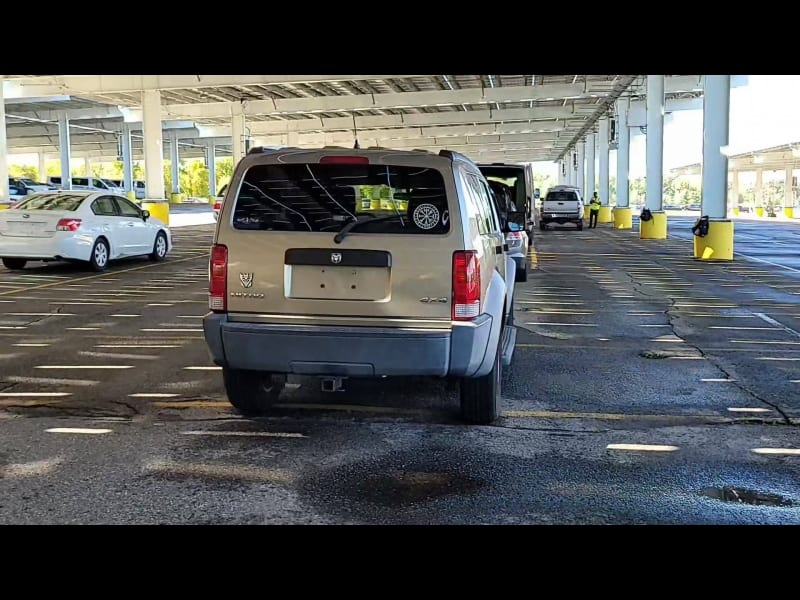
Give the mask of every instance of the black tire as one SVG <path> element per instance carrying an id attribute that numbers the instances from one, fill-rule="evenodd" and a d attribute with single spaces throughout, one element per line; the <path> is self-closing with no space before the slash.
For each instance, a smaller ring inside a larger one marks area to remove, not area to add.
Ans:
<path id="1" fill-rule="evenodd" d="M 541 231 L 545 231 L 546 229 L 546 224 L 544 222 L 540 222 L 540 229 Z"/>
<path id="2" fill-rule="evenodd" d="M 527 282 L 527 265 L 520 268 L 517 268 L 515 278 L 515 282 Z"/>
<path id="3" fill-rule="evenodd" d="M 92 270 L 99 272 L 105 271 L 108 265 L 110 254 L 109 244 L 105 238 L 100 237 L 96 241 L 91 252 L 89 263 Z"/>
<path id="4" fill-rule="evenodd" d="M 500 411 L 501 382 L 502 378 L 501 347 L 504 332 L 501 330 L 493 366 L 491 371 L 482 377 L 472 378 L 462 378 L 460 388 L 460 408 L 462 420 L 474 424 L 491 424 L 499 417 Z"/>
<path id="5" fill-rule="evenodd" d="M 168 251 L 168 244 L 166 236 L 163 231 L 159 231 L 155 239 L 152 253 L 149 256 L 151 260 L 156 262 L 164 260 Z"/>
<path id="6" fill-rule="evenodd" d="M 583 229 L 583 221 L 576 223 L 577 227 L 577 230 L 580 231 Z"/>
<path id="7" fill-rule="evenodd" d="M 2 258 L 2 262 L 5 267 L 10 270 L 23 270 L 27 262 L 25 259 L 15 258 Z"/>
<path id="8" fill-rule="evenodd" d="M 284 387 L 284 382 L 279 380 L 270 373 L 255 371 L 222 368 L 223 380 L 228 398 L 232 405 L 244 416 L 258 416 L 264 414 L 278 399 Z"/>

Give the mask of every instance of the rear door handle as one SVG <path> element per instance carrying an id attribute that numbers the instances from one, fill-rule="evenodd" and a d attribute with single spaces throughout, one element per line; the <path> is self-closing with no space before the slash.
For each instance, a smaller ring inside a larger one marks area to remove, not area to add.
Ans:
<path id="1" fill-rule="evenodd" d="M 502 254 L 505 247 L 506 251 L 507 249 L 507 245 L 503 245 L 505 246 L 496 246 L 495 248 L 496 254 Z"/>

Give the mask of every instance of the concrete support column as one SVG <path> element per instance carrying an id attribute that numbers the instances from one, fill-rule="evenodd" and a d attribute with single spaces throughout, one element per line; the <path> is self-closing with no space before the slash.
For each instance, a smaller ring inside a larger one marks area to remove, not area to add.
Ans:
<path id="1" fill-rule="evenodd" d="M 43 150 L 38 153 L 38 181 L 44 183 L 48 182 L 47 181 L 46 153 Z"/>
<path id="2" fill-rule="evenodd" d="M 595 171 L 595 136 L 593 132 L 586 135 L 586 159 L 587 163 L 586 170 L 586 177 L 584 197 L 585 204 L 588 204 L 593 194 L 596 190 Z"/>
<path id="3" fill-rule="evenodd" d="M 792 166 L 787 166 L 785 169 L 785 192 L 784 196 L 783 209 L 785 216 L 792 218 L 794 210 L 794 196 L 792 183 L 793 181 L 793 174 L 794 170 Z"/>
<path id="4" fill-rule="evenodd" d="M 629 98 L 625 97 L 617 101 L 617 138 L 618 142 L 617 153 L 616 198 L 616 206 L 614 210 L 614 221 L 616 229 L 632 229 L 632 211 L 629 204 L 629 174 L 630 152 L 630 130 L 627 122 L 628 118 Z"/>
<path id="5" fill-rule="evenodd" d="M 653 216 L 651 220 L 640 222 L 640 239 L 667 239 L 667 223 L 666 214 L 663 210 L 663 138 L 664 116 L 664 75 L 647 75 L 646 116 L 646 193 L 645 204 Z"/>
<path id="6" fill-rule="evenodd" d="M 613 221 L 613 218 L 610 206 L 609 159 L 609 120 L 607 117 L 599 120 L 598 145 L 599 160 L 598 169 L 599 188 L 598 192 L 601 203 L 601 207 L 598 216 L 598 223 L 608 223 Z"/>
<path id="7" fill-rule="evenodd" d="M 8 202 L 9 196 L 8 167 L 8 159 L 9 155 L 8 151 L 6 129 L 5 107 L 4 100 L 4 76 L 0 74 L 0 203 Z"/>
<path id="8" fill-rule="evenodd" d="M 9 195 L 8 170 L 8 151 L 6 131 L 6 123 L 3 84 L 4 84 L 4 77 L 0 74 L 0 202 L 4 202 L 8 201 Z"/>
<path id="9" fill-rule="evenodd" d="M 573 186 L 576 185 L 577 177 L 577 173 L 574 167 L 574 158 L 575 149 L 571 147 L 566 158 L 567 162 L 567 170 L 569 182 L 569 185 Z"/>
<path id="10" fill-rule="evenodd" d="M 709 217 L 709 226 L 707 234 L 702 236 L 694 235 L 694 257 L 704 260 L 733 260 L 733 222 L 727 218 L 728 165 L 727 150 L 729 139 L 730 75 L 706 75 L 704 79 L 703 114 L 703 159 L 701 212 Z"/>
<path id="11" fill-rule="evenodd" d="M 163 149 L 161 111 L 161 96 L 159 90 L 145 90 L 143 94 L 143 120 L 144 154 L 146 187 L 148 199 L 157 200 L 165 200 L 163 165 Z"/>
<path id="12" fill-rule="evenodd" d="M 759 217 L 764 215 L 763 194 L 763 169 L 757 169 L 756 173 L 755 190 L 755 201 L 756 213 Z"/>
<path id="13" fill-rule="evenodd" d="M 207 151 L 209 186 L 209 194 L 211 198 L 216 197 L 216 183 L 215 144 L 213 140 L 209 140 L 207 143 Z"/>
<path id="14" fill-rule="evenodd" d="M 131 145 L 131 129 L 129 123 L 123 123 L 121 134 L 121 155 L 123 167 L 123 187 L 126 193 L 134 191 L 133 184 L 133 169 Z"/>
<path id="15" fill-rule="evenodd" d="M 169 145 L 171 174 L 171 193 L 174 195 L 180 193 L 179 168 L 179 158 L 178 138 L 177 131 L 173 129 L 169 131 Z"/>
<path id="16" fill-rule="evenodd" d="M 65 112 L 59 114 L 58 122 L 59 132 L 59 141 L 61 172 L 61 188 L 65 190 L 72 190 L 70 158 L 70 148 L 69 121 Z"/>
<path id="17" fill-rule="evenodd" d="M 577 144 L 577 178 L 576 185 L 583 195 L 585 188 L 585 183 L 586 179 L 585 174 L 585 141 L 582 141 Z"/>
<path id="18" fill-rule="evenodd" d="M 231 121 L 232 143 L 233 162 L 234 168 L 244 155 L 245 135 L 245 117 L 243 113 L 243 109 L 241 104 L 231 104 L 232 119 Z"/>
<path id="19" fill-rule="evenodd" d="M 169 224 L 169 205 L 166 201 L 163 168 L 163 148 L 161 110 L 161 95 L 159 90 L 145 90 L 142 97 L 145 176 L 145 180 L 147 201 L 142 201 L 142 208 L 146 209 L 155 217 Z"/>

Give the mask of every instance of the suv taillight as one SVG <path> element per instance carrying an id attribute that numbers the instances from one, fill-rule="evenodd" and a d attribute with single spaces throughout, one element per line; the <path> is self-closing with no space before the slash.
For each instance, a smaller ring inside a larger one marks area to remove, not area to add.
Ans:
<path id="1" fill-rule="evenodd" d="M 81 219 L 68 218 L 64 218 L 59 220 L 56 227 L 56 231 L 75 231 L 79 228 L 81 223 Z"/>
<path id="2" fill-rule="evenodd" d="M 216 201 L 213 207 L 213 210 L 218 211 L 222 210 L 221 209 L 222 203 L 221 201 Z"/>
<path id="3" fill-rule="evenodd" d="M 209 309 L 215 312 L 226 312 L 227 308 L 226 298 L 227 290 L 227 270 L 228 254 L 227 247 L 223 245 L 216 245 L 212 248 L 209 266 Z"/>
<path id="4" fill-rule="evenodd" d="M 472 320 L 480 314 L 481 289 L 480 266 L 476 251 L 470 251 L 456 251 L 453 256 L 452 283 L 453 290 L 452 319 L 458 321 Z"/>

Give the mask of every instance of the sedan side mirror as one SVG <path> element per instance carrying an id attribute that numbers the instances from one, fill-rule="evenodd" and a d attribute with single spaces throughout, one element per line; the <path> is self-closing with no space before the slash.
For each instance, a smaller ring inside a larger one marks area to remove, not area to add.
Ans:
<path id="1" fill-rule="evenodd" d="M 142 210 L 142 217 L 144 221 L 147 221 L 150 217 L 150 212 L 147 210 Z"/>

